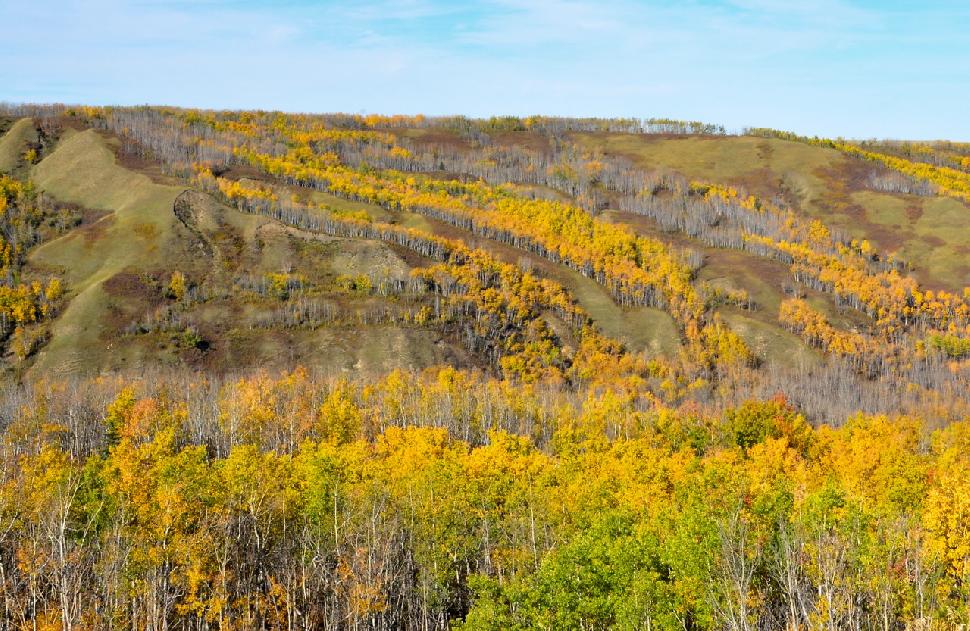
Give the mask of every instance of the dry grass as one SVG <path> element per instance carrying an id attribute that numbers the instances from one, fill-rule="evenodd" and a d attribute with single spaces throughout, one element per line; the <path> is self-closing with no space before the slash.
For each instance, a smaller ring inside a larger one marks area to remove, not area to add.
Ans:
<path id="1" fill-rule="evenodd" d="M 98 359 L 111 351 L 103 336 L 110 303 L 101 286 L 106 280 L 129 267 L 148 268 L 170 264 L 173 260 L 172 244 L 176 219 L 172 211 L 175 198 L 183 188 L 155 184 L 149 178 L 118 166 L 112 151 L 95 131 L 75 132 L 69 129 L 56 149 L 32 170 L 32 178 L 41 190 L 59 200 L 111 212 L 84 230 L 73 231 L 36 249 L 29 258 L 31 265 L 60 271 L 66 280 L 71 299 L 61 315 L 52 325 L 52 340 L 41 352 L 32 370 L 36 372 L 76 370 L 76 357 L 83 356 L 85 362 L 97 366 Z"/>
<path id="2" fill-rule="evenodd" d="M 91 131 L 68 130 L 56 150 L 33 169 L 33 179 L 44 192 L 59 200 L 107 212 L 101 219 L 35 249 L 28 260 L 31 267 L 59 272 L 67 282 L 69 302 L 52 325 L 52 337 L 31 366 L 32 374 L 72 373 L 184 364 L 219 373 L 248 367 L 289 368 L 295 363 L 333 373 L 377 374 L 396 368 L 422 368 L 441 363 L 470 366 L 474 360 L 456 344 L 433 331 L 386 326 L 293 330 L 251 329 L 246 326 L 247 298 L 234 294 L 191 308 L 188 314 L 212 347 L 204 353 L 181 347 L 170 333 L 155 333 L 133 337 L 121 336 L 124 328 L 164 302 L 159 289 L 176 268 L 197 282 L 232 283 L 232 276 L 291 270 L 305 275 L 312 284 L 338 274 L 386 273 L 399 277 L 407 275 L 411 267 L 384 243 L 341 239 L 306 233 L 222 205 L 202 194 L 191 198 L 196 234 L 183 227 L 173 212 L 174 200 L 185 188 L 161 184 L 118 163 L 110 139 Z M 211 253 L 205 256 L 197 241 L 207 239 Z M 153 279 L 155 289 L 146 289 L 144 278 Z"/>
<path id="3" fill-rule="evenodd" d="M 626 157 L 644 168 L 676 171 L 691 179 L 744 186 L 750 192 L 769 199 L 780 198 L 800 212 L 820 219 L 833 228 L 854 238 L 869 239 L 880 252 L 896 254 L 912 264 L 917 279 L 927 286 L 958 290 L 970 283 L 970 230 L 966 230 L 967 205 L 952 198 L 927 198 L 874 191 L 866 188 L 866 178 L 874 166 L 858 159 L 849 158 L 834 150 L 789 141 L 751 137 L 661 137 L 614 134 L 575 134 L 575 139 L 584 147 Z"/>

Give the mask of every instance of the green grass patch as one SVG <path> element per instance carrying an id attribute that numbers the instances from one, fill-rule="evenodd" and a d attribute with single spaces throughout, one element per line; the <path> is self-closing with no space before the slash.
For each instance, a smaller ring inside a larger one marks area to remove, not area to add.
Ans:
<path id="1" fill-rule="evenodd" d="M 390 221 L 393 215 L 383 208 L 375 204 L 346 200 L 328 193 L 317 191 L 313 191 L 310 195 L 312 201 L 324 204 L 338 212 L 353 213 L 364 212 L 372 221 L 379 222 L 386 222 Z"/>
<path id="2" fill-rule="evenodd" d="M 903 254 L 916 268 L 917 276 L 923 283 L 954 289 L 970 286 L 970 230 L 968 224 L 970 209 L 967 205 L 955 199 L 939 197 L 923 201 L 923 213 L 915 223 L 914 230 L 919 238 L 905 248 Z"/>
<path id="3" fill-rule="evenodd" d="M 673 319 L 665 312 L 659 309 L 648 307 L 624 308 L 615 303 L 609 293 L 603 286 L 575 271 L 560 267 L 557 271 L 544 271 L 544 274 L 559 282 L 566 288 L 602 331 L 607 335 L 621 341 L 632 351 L 637 352 L 646 351 L 650 354 L 673 355 L 680 346 L 679 336 Z"/>
<path id="4" fill-rule="evenodd" d="M 646 169 L 676 171 L 688 178 L 727 184 L 742 184 L 756 194 L 776 194 L 781 186 L 787 187 L 800 201 L 809 202 L 825 188 L 826 182 L 815 171 L 820 167 L 828 167 L 843 159 L 842 155 L 834 150 L 781 140 L 742 136 L 710 137 L 697 136 L 667 137 L 645 136 L 626 134 L 575 134 L 577 141 L 585 147 L 625 155 Z"/>
<path id="5" fill-rule="evenodd" d="M 720 311 L 722 317 L 731 329 L 740 336 L 754 353 L 770 364 L 792 367 L 808 367 L 816 365 L 822 360 L 820 354 L 803 342 L 800 338 L 784 329 L 776 323 L 772 324 L 755 317 L 751 314 L 730 308 L 726 308 Z"/>
<path id="6" fill-rule="evenodd" d="M 38 187 L 56 199 L 111 212 L 97 222 L 38 247 L 28 258 L 31 265 L 59 271 L 65 276 L 71 299 L 59 318 L 52 324 L 52 340 L 41 352 L 32 370 L 36 372 L 59 371 L 71 368 L 80 354 L 88 366 L 102 365 L 101 359 L 109 352 L 102 337 L 110 305 L 100 284 L 128 267 L 143 268 L 170 265 L 176 262 L 173 240 L 176 219 L 173 210 L 173 202 L 183 188 L 155 184 L 148 177 L 118 166 L 111 150 L 104 139 L 92 130 L 81 132 L 68 132 L 53 152 L 33 168 L 32 177 Z"/>
<path id="7" fill-rule="evenodd" d="M 867 191 L 853 193 L 852 199 L 865 209 L 865 222 L 857 222 L 858 226 L 852 233 L 858 236 L 871 238 L 878 246 L 889 245 L 883 251 L 890 252 L 902 258 L 910 264 L 917 279 L 923 284 L 933 288 L 959 289 L 970 284 L 970 230 L 966 229 L 970 208 L 958 200 L 948 197 L 925 198 L 908 195 L 891 196 Z"/>

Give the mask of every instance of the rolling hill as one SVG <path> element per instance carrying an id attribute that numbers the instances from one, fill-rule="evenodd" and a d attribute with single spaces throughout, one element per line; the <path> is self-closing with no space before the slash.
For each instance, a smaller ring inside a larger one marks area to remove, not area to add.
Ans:
<path id="1" fill-rule="evenodd" d="M 318 115 L 275 112 L 23 105 L 6 107 L 0 120 L 0 579 L 3 628 L 288 629 L 600 629 L 939 629 L 964 627 L 969 619 L 970 452 L 970 157 L 964 144 L 832 141 L 761 129 L 731 136 L 718 126 L 664 120 Z"/>
<path id="2" fill-rule="evenodd" d="M 560 287 L 593 327 L 633 356 L 685 365 L 700 362 L 721 371 L 737 361 L 756 374 L 780 370 L 804 376 L 846 360 L 885 363 L 878 353 L 832 350 L 884 335 L 884 297 L 827 280 L 825 265 L 843 266 L 889 292 L 927 292 L 958 301 L 968 280 L 969 233 L 959 229 L 968 206 L 954 197 L 886 190 L 888 168 L 825 146 L 777 137 L 724 135 L 711 126 L 691 134 L 616 129 L 616 122 L 549 119 L 444 119 L 293 117 L 256 113 L 97 109 L 42 111 L 36 117 L 7 117 L 1 141 L 4 171 L 31 183 L 48 215 L 71 208 L 77 222 L 24 251 L 23 278 L 58 278 L 65 290 L 56 312 L 26 327 L 40 330 L 27 357 L 7 355 L 12 375 L 64 375 L 184 367 L 224 374 L 261 367 L 280 370 L 302 365 L 331 374 L 382 374 L 394 368 L 418 369 L 442 364 L 502 371 L 491 333 L 471 332 L 464 313 L 441 314 L 441 286 L 414 283 L 442 260 L 426 250 L 457 242 Z M 536 305 L 554 344 L 574 353 L 580 332 L 547 307 Z M 571 226 L 529 224 L 529 213 L 557 213 L 561 207 L 581 218 L 588 236 L 570 234 Z M 792 299 L 801 300 L 824 325 L 821 333 L 779 316 Z M 962 316 L 927 324 L 931 336 L 958 333 Z M 380 231 L 420 233 L 421 248 Z M 169 288 L 175 274 L 188 284 L 177 299 Z M 414 174 L 384 180 L 374 168 Z M 803 238 L 809 252 L 785 250 Z M 680 381 L 697 379 L 696 369 L 685 368 Z M 584 253 L 584 238 L 603 241 Z M 742 355 L 728 358 L 731 343 Z M 813 228 L 824 237 L 804 237 Z M 904 323 L 892 335 L 914 328 Z"/>

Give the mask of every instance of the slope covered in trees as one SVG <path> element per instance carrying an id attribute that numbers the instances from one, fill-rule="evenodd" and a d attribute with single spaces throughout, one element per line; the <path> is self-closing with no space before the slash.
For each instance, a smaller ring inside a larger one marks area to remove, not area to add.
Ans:
<path id="1" fill-rule="evenodd" d="M 970 416 L 970 291 L 965 247 L 967 201 L 957 193 L 965 146 L 807 140 L 758 129 L 736 137 L 715 126 L 670 120 L 365 116 L 17 105 L 6 109 L 0 130 L 0 324 L 5 384 L 0 391 L 0 575 L 3 624 L 12 628 L 682 628 L 947 628 L 970 622 L 967 459 Z M 929 242 L 940 251 L 914 257 Z"/>
<path id="2" fill-rule="evenodd" d="M 621 156 L 649 169 L 672 169 L 690 178 L 740 186 L 763 198 L 780 200 L 852 238 L 867 239 L 881 251 L 908 262 L 919 281 L 934 288 L 958 290 L 970 284 L 970 269 L 966 262 L 966 250 L 970 245 L 963 221 L 967 205 L 958 198 L 934 194 L 931 183 L 891 169 L 878 160 L 861 160 L 858 154 L 848 154 L 821 142 L 797 142 L 797 138 L 752 129 L 755 135 L 711 137 L 648 137 L 617 134 L 579 134 L 576 141 L 591 150 L 599 149 L 609 154 Z"/>
<path id="3" fill-rule="evenodd" d="M 915 418 L 858 415 L 839 428 L 813 428 L 781 398 L 716 412 L 640 409 L 626 397 L 606 393 L 581 399 L 543 387 L 517 387 L 444 368 L 417 376 L 397 372 L 375 382 L 315 381 L 302 372 L 230 381 L 90 381 L 74 392 L 39 387 L 6 395 L 3 405 L 19 404 L 2 443 L 8 466 L 0 490 L 4 616 L 15 625 L 41 624 L 56 628 L 335 628 L 444 628 L 449 620 L 461 628 L 852 628 L 955 627 L 967 621 L 968 423 L 932 430 Z"/>

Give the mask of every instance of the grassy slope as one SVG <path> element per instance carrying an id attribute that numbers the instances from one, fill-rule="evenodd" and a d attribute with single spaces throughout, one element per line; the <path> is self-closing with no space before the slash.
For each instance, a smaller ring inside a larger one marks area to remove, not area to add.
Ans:
<path id="1" fill-rule="evenodd" d="M 37 133 L 30 118 L 22 118 L 14 123 L 0 139 L 0 172 L 9 173 L 15 170 L 20 163 L 28 142 L 33 142 L 37 140 Z"/>
<path id="2" fill-rule="evenodd" d="M 676 327 L 670 316 L 661 310 L 647 307 L 633 308 L 622 308 L 615 303 L 607 290 L 601 285 L 577 272 L 520 249 L 484 238 L 475 236 L 468 232 L 414 213 L 402 212 L 397 219 L 402 225 L 430 232 L 447 238 L 460 239 L 471 246 L 484 249 L 505 262 L 524 265 L 563 285 L 572 295 L 604 333 L 622 341 L 632 350 L 671 354 L 679 348 L 679 340 Z"/>
<path id="3" fill-rule="evenodd" d="M 608 210 L 601 215 L 607 220 L 627 225 L 639 234 L 667 241 L 672 241 L 676 246 L 694 249 L 704 255 L 704 264 L 698 272 L 696 280 L 727 289 L 745 289 L 758 306 L 753 312 L 725 306 L 718 310 L 727 323 L 761 357 L 772 363 L 787 365 L 813 365 L 819 361 L 820 355 L 796 336 L 780 326 L 777 320 L 781 301 L 785 298 L 781 285 L 790 279 L 786 266 L 779 262 L 762 258 L 740 251 L 711 248 L 688 238 L 659 231 L 651 220 L 638 215 Z M 831 316 L 838 316 L 832 303 L 817 295 L 812 303 Z"/>
<path id="4" fill-rule="evenodd" d="M 382 222 L 390 221 L 391 217 L 390 213 L 379 206 L 363 202 L 359 202 L 343 199 L 327 193 L 319 191 L 311 191 L 309 194 L 313 202 L 324 204 L 335 211 L 354 212 L 358 212 L 362 211 L 368 214 L 373 221 Z"/>
<path id="5" fill-rule="evenodd" d="M 365 212 L 375 221 L 394 223 L 444 237 L 461 240 L 475 247 L 482 248 L 506 262 L 526 265 L 563 285 L 605 333 L 622 341 L 632 350 L 671 354 L 679 348 L 679 339 L 674 321 L 660 309 L 645 308 L 623 309 L 614 302 L 605 288 L 575 271 L 555 264 L 522 250 L 487 239 L 474 236 L 465 231 L 411 212 L 392 212 L 373 204 L 349 201 L 321 192 L 289 189 L 294 193 L 339 210 Z M 355 268 L 369 271 L 376 267 L 394 272 L 394 266 L 383 262 L 383 256 L 366 255 L 364 264 L 357 264 L 353 258 L 358 253 L 344 253 L 334 258 L 333 265 L 342 267 L 338 273 L 354 273 Z M 557 199 L 569 199 L 556 191 L 542 187 L 518 185 L 514 187 L 525 194 L 534 194 Z"/>
<path id="6" fill-rule="evenodd" d="M 72 299 L 52 327 L 52 340 L 39 355 L 32 371 L 75 371 L 81 364 L 100 365 L 99 359 L 111 350 L 111 345 L 102 338 L 109 302 L 102 286 L 105 281 L 130 266 L 147 267 L 169 264 L 176 219 L 172 211 L 175 198 L 183 188 L 155 184 L 146 176 L 135 173 L 116 165 L 113 153 L 95 131 L 73 132 L 69 130 L 56 149 L 33 169 L 32 176 L 38 187 L 55 198 L 87 207 L 112 212 L 84 230 L 77 230 L 36 249 L 30 256 L 30 264 L 62 271 L 69 288 Z"/>
<path id="7" fill-rule="evenodd" d="M 105 292 L 102 283 L 123 270 L 169 268 L 185 254 L 171 206 L 181 187 L 163 185 L 117 164 L 106 139 L 92 132 L 67 132 L 58 149 L 33 169 L 33 177 L 40 187 L 56 198 L 112 212 L 101 220 L 35 250 L 31 264 L 63 271 L 73 298 L 55 325 L 53 339 L 37 359 L 34 371 L 71 370 L 80 364 L 128 354 L 133 361 L 150 357 L 152 349 L 120 349 L 106 340 L 104 323 L 114 297 Z M 581 136 L 582 142 L 635 158 L 647 168 L 669 168 L 694 178 L 743 185 L 759 195 L 784 195 L 797 207 L 877 243 L 895 241 L 903 254 L 918 254 L 923 274 L 952 281 L 967 273 L 968 236 L 951 229 L 965 217 L 966 206 L 949 199 L 921 199 L 862 190 L 839 174 L 847 159 L 833 151 L 784 141 L 753 138 L 646 138 L 601 134 Z M 240 361 L 271 365 L 291 358 L 332 371 L 361 370 L 378 372 L 397 365 L 416 366 L 467 359 L 433 332 L 380 327 L 366 330 L 321 330 L 292 333 L 235 334 L 224 343 Z M 672 353 L 680 346 L 672 320 L 658 309 L 620 309 L 601 286 L 579 274 L 517 249 L 479 238 L 411 213 L 392 213 L 371 205 L 348 202 L 314 191 L 313 198 L 340 210 L 368 212 L 375 220 L 398 222 L 485 248 L 506 261 L 525 264 L 565 285 L 604 331 L 638 350 Z M 698 280 L 747 289 L 759 306 L 758 310 L 719 309 L 726 321 L 769 361 L 789 364 L 814 363 L 819 355 L 778 325 L 776 319 L 786 273 L 782 266 L 740 252 L 707 249 Z M 224 215 L 252 255 L 243 261 L 253 273 L 276 271 L 302 259 L 293 246 L 294 235 L 265 220 L 232 211 Z M 317 257 L 324 261 L 311 272 L 330 275 L 361 273 L 382 269 L 395 276 L 406 274 L 410 265 L 381 243 L 331 239 Z M 809 300 L 843 327 L 854 324 L 822 295 L 810 295 Z M 212 308 L 213 321 L 233 317 L 232 310 Z M 0 146 L 11 148 L 14 128 L 0 142 Z M 15 125 L 18 135 L 31 128 L 21 121 Z M 630 224 L 629 218 L 617 216 L 612 219 Z M 636 230 L 650 232 L 647 226 L 635 225 Z"/>
<path id="8" fill-rule="evenodd" d="M 770 198 L 780 196 L 797 209 L 857 238 L 869 238 L 882 252 L 895 253 L 911 263 L 919 281 L 930 286 L 958 289 L 970 284 L 970 233 L 964 227 L 970 208 L 951 198 L 927 198 L 878 192 L 865 189 L 865 175 L 870 167 L 864 162 L 849 158 L 834 150 L 781 140 L 750 137 L 661 137 L 612 134 L 577 134 L 576 139 L 585 146 L 628 157 L 647 169 L 669 169 L 694 179 L 741 185 L 753 193 Z"/>
<path id="9" fill-rule="evenodd" d="M 970 208 L 956 199 L 947 197 L 925 198 L 910 196 L 890 196 L 869 191 L 860 191 L 851 194 L 852 202 L 865 209 L 867 230 L 877 235 L 875 242 L 899 242 L 898 252 L 904 259 L 914 264 L 917 279 L 928 286 L 955 289 L 970 285 L 970 231 L 965 227 L 970 213 Z"/>
<path id="10" fill-rule="evenodd" d="M 383 243 L 337 239 L 293 231 L 265 218 L 245 214 L 213 202 L 196 207 L 199 228 L 218 246 L 216 260 L 205 259 L 173 213 L 173 202 L 185 187 L 157 184 L 146 176 L 118 165 L 108 140 L 92 131 L 67 132 L 54 152 L 34 168 L 32 176 L 39 187 L 54 198 L 110 212 L 101 219 L 33 250 L 29 265 L 59 271 L 68 283 L 70 301 L 52 326 L 52 338 L 38 356 L 31 370 L 34 374 L 94 371 L 128 366 L 177 364 L 185 358 L 163 333 L 120 339 L 117 328 L 145 307 L 134 294 L 110 288 L 120 275 L 166 274 L 177 268 L 196 278 L 216 271 L 228 260 L 251 275 L 294 267 L 311 278 L 384 269 L 396 276 L 405 275 L 410 268 Z M 200 364 L 220 371 L 249 366 L 286 369 L 297 363 L 331 373 L 354 372 L 377 374 L 399 367 L 421 368 L 442 363 L 469 366 L 473 360 L 434 331 L 385 326 L 283 331 L 249 329 L 241 320 L 248 306 L 235 297 L 204 304 L 195 314 L 213 336 L 214 350 Z"/>
<path id="11" fill-rule="evenodd" d="M 676 171 L 696 179 L 742 184 L 756 193 L 772 197 L 782 194 L 798 206 L 821 195 L 827 190 L 827 180 L 820 175 L 845 158 L 840 153 L 801 144 L 755 138 L 641 137 L 618 134 L 578 134 L 574 136 L 587 146 L 630 157 L 646 168 Z M 727 287 L 745 288 L 759 306 L 752 312 L 728 307 L 719 308 L 722 317 L 768 362 L 790 365 L 816 364 L 821 355 L 777 323 L 779 303 L 785 298 L 781 285 L 790 281 L 786 266 L 741 252 L 708 248 L 681 235 L 662 233 L 647 219 L 606 210 L 604 219 L 630 224 L 636 231 L 674 244 L 699 250 L 705 255 L 705 264 L 698 274 L 698 280 Z M 582 276 L 528 256 L 517 250 L 481 240 L 480 246 L 509 261 L 530 260 L 534 267 L 565 285 L 605 332 L 624 341 L 632 348 L 651 348 L 670 353 L 678 347 L 674 325 L 661 311 L 650 309 L 636 310 L 620 309 L 601 286 Z M 853 326 L 856 319 L 838 311 L 829 296 L 809 291 L 808 300 L 839 326 Z M 422 217 L 402 215 L 402 224 L 466 240 L 467 235 L 448 227 L 436 226 Z M 512 188 L 523 194 L 556 199 L 569 199 L 561 193 L 541 186 L 513 184 Z M 433 142 L 463 147 L 462 140 L 446 132 L 434 132 Z M 532 146 L 533 137 L 522 133 L 503 139 L 510 144 Z M 413 130 L 405 135 L 418 140 L 430 140 L 425 130 Z"/>

